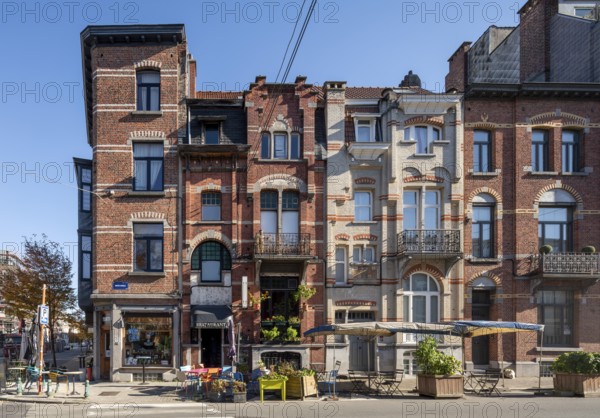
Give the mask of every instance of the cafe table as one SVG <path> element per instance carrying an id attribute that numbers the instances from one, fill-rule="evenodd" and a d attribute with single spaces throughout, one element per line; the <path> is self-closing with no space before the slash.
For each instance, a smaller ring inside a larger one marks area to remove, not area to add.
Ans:
<path id="1" fill-rule="evenodd" d="M 71 379 L 72 384 L 73 388 L 70 394 L 71 395 L 79 395 L 79 394 L 75 389 L 75 376 L 79 376 L 84 372 L 80 371 L 66 371 L 68 372 L 63 372 L 62 374 L 67 376 L 68 380 L 67 381 L 67 391 L 68 393 L 69 376 Z"/>

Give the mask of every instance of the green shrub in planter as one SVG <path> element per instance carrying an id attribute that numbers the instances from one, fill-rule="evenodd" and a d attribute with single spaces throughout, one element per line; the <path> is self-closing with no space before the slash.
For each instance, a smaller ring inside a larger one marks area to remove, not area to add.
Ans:
<path id="1" fill-rule="evenodd" d="M 582 252 L 585 253 L 596 253 L 596 248 L 593 246 L 589 245 L 582 248 Z"/>
<path id="2" fill-rule="evenodd" d="M 600 353 L 572 352 L 562 354 L 551 364 L 551 370 L 556 373 L 587 374 L 600 374 Z"/>
<path id="3" fill-rule="evenodd" d="M 451 356 L 437 350 L 437 343 L 434 338 L 429 336 L 420 342 L 415 353 L 415 358 L 421 374 L 426 375 L 444 375 L 449 376 L 461 372 L 461 362 L 452 355 Z"/>
<path id="4" fill-rule="evenodd" d="M 552 252 L 553 248 L 551 245 L 543 245 L 539 250 L 540 253 L 543 254 L 548 254 Z"/>

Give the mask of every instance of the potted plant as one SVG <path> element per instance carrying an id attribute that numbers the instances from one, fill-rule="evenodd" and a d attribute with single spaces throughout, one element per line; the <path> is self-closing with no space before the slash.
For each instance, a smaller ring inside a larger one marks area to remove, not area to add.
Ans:
<path id="1" fill-rule="evenodd" d="M 245 403 L 247 399 L 246 385 L 247 384 L 241 381 L 234 380 L 232 383 L 233 402 L 236 403 Z"/>
<path id="2" fill-rule="evenodd" d="M 572 352 L 562 354 L 551 364 L 551 369 L 553 373 L 554 390 L 558 392 L 568 392 L 582 396 L 596 396 L 600 395 L 600 353 Z"/>
<path id="3" fill-rule="evenodd" d="M 274 318 L 268 318 L 266 319 L 261 321 L 261 328 L 273 327 L 275 323 L 276 322 L 272 319 Z"/>
<path id="4" fill-rule="evenodd" d="M 437 398 L 453 398 L 462 397 L 464 384 L 462 375 L 457 375 L 461 370 L 461 362 L 453 356 L 440 352 L 437 348 L 437 343 L 435 339 L 429 336 L 420 342 L 415 353 L 415 358 L 420 371 L 417 377 L 417 385 L 419 394 L 430 396 Z"/>
<path id="5" fill-rule="evenodd" d="M 278 328 L 274 327 L 271 329 L 267 329 L 265 328 L 261 329 L 261 333 L 264 341 L 269 342 L 276 340 L 279 337 L 280 333 Z"/>
<path id="6" fill-rule="evenodd" d="M 299 398 L 303 400 L 308 396 L 318 396 L 317 382 L 314 370 L 304 369 L 297 370 L 291 362 L 281 362 L 278 367 L 278 373 L 287 377 L 286 386 L 286 395 L 293 398 Z"/>
<path id="7" fill-rule="evenodd" d="M 212 402 L 223 402 L 228 385 L 228 383 L 226 380 L 216 379 L 210 382 L 208 394 L 208 400 Z"/>
<path id="8" fill-rule="evenodd" d="M 254 292 L 248 292 L 249 306 L 251 308 L 260 309 L 261 303 L 266 300 L 270 298 L 269 291 L 264 291 L 266 292 L 261 293 L 260 292 L 258 297 L 254 296 Z"/>
<path id="9" fill-rule="evenodd" d="M 285 326 L 287 322 L 285 316 L 283 315 L 275 315 L 270 319 L 278 326 Z"/>
<path id="10" fill-rule="evenodd" d="M 593 246 L 590 245 L 583 247 L 582 250 L 583 253 L 591 254 L 596 253 L 596 248 Z"/>
<path id="11" fill-rule="evenodd" d="M 551 245 L 546 244 L 541 247 L 540 246 L 539 252 L 542 254 L 548 254 L 552 252 L 553 248 Z"/>
<path id="12" fill-rule="evenodd" d="M 304 284 L 300 284 L 297 289 L 292 295 L 293 299 L 298 302 L 302 300 L 305 301 L 309 300 L 311 298 L 316 294 L 317 290 Z"/>
<path id="13" fill-rule="evenodd" d="M 285 332 L 284 341 L 289 342 L 300 342 L 301 338 L 298 335 L 298 330 L 291 326 L 288 326 Z"/>

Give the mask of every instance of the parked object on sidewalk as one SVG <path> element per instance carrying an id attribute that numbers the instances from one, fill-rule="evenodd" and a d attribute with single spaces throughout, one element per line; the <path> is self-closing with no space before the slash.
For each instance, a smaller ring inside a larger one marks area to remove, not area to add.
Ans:
<path id="1" fill-rule="evenodd" d="M 504 377 L 508 379 L 514 379 L 516 376 L 515 371 L 507 368 L 507 369 L 504 370 Z"/>

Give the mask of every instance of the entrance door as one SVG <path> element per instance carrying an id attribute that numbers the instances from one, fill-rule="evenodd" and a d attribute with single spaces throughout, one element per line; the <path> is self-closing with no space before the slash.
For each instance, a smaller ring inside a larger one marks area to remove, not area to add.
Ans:
<path id="1" fill-rule="evenodd" d="M 375 349 L 374 340 L 372 339 L 368 340 L 362 337 L 350 336 L 349 339 L 349 369 L 352 370 L 362 371 L 375 370 L 374 353 Z M 353 312 L 348 312 L 348 322 L 357 322 L 374 321 L 374 312 L 368 311 L 357 311 Z"/>
<path id="2" fill-rule="evenodd" d="M 222 367 L 222 329 L 200 329 L 201 345 L 201 361 L 204 365 L 204 367 Z"/>
<path id="3" fill-rule="evenodd" d="M 491 291 L 487 290 L 473 290 L 472 295 L 472 320 L 490 320 Z M 478 337 L 472 338 L 472 358 L 474 365 L 489 365 L 489 336 Z"/>
<path id="4" fill-rule="evenodd" d="M 109 330 L 102 329 L 100 335 L 99 347 L 100 351 L 100 378 L 107 381 L 110 377 L 111 371 L 111 353 L 110 334 Z"/>

